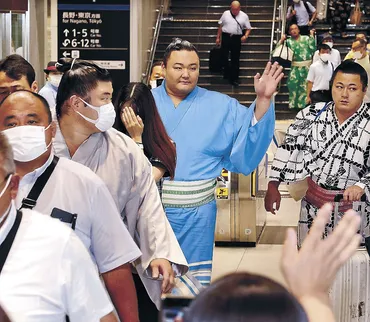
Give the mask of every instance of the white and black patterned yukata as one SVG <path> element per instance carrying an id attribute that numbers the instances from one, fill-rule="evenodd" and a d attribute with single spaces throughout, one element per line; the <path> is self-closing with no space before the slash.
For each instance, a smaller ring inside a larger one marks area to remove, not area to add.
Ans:
<path id="1" fill-rule="evenodd" d="M 273 162 L 270 176 L 271 180 L 289 183 L 298 181 L 310 177 L 315 184 L 327 191 L 344 190 L 350 186 L 357 185 L 364 189 L 368 200 L 370 200 L 370 175 L 369 171 L 370 161 L 369 157 L 370 147 L 370 123 L 369 106 L 364 103 L 354 114 L 340 125 L 334 111 L 334 103 L 330 102 L 324 109 L 324 103 L 318 103 L 307 107 L 298 113 L 294 123 L 288 128 L 285 140 L 278 149 Z M 301 241 L 304 237 L 316 216 L 318 207 L 309 202 L 306 195 L 302 200 L 299 227 Z M 369 236 L 369 221 L 370 205 L 367 201 L 363 224 L 365 236 Z M 332 221 L 327 226 L 327 232 L 332 230 L 334 218 L 333 214 Z"/>

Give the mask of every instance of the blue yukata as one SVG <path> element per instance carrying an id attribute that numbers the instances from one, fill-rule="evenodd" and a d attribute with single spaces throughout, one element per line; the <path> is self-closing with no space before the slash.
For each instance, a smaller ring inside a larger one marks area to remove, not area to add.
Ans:
<path id="1" fill-rule="evenodd" d="M 167 216 L 188 262 L 192 275 L 205 286 L 209 284 L 211 279 L 214 236 L 217 209 L 214 194 L 216 183 L 216 178 L 220 175 L 223 168 L 236 173 L 250 174 L 258 165 L 266 153 L 273 136 L 275 121 L 275 114 L 272 102 L 266 114 L 253 126 L 255 102 L 248 108 L 242 105 L 235 99 L 223 94 L 196 87 L 176 108 L 167 93 L 164 83 L 152 91 L 161 117 L 169 136 L 176 143 L 177 157 L 177 163 L 174 181 L 165 180 L 163 188 L 163 202 Z M 167 192 L 168 198 L 165 197 L 166 191 L 166 182 L 171 185 Z"/>

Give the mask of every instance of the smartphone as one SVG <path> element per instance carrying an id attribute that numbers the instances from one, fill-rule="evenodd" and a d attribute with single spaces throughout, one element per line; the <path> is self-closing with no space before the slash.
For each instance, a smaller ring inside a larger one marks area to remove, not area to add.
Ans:
<path id="1" fill-rule="evenodd" d="M 162 306 L 160 314 L 160 318 L 159 321 L 164 322 L 182 322 L 182 319 L 186 310 L 190 304 L 193 298 L 187 297 L 166 296 L 166 297 L 162 299 Z"/>
<path id="2" fill-rule="evenodd" d="M 74 231 L 76 223 L 77 219 L 77 214 L 73 214 L 58 208 L 53 208 L 51 215 L 51 217 L 58 219 L 62 222 L 68 224 Z"/>

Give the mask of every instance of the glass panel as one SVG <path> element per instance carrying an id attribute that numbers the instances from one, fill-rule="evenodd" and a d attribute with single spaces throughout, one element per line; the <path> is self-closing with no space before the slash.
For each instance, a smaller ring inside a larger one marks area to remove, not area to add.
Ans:
<path id="1" fill-rule="evenodd" d="M 24 14 L 16 13 L 12 13 L 11 16 L 11 23 L 12 33 L 11 31 L 12 39 L 12 53 L 15 53 L 19 55 L 24 56 L 24 52 L 23 33 L 23 19 L 22 19 Z"/>

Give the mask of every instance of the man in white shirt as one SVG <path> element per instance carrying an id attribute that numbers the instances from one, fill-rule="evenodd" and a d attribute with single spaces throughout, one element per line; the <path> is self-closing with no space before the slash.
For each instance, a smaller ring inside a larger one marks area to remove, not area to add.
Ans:
<path id="1" fill-rule="evenodd" d="M 370 56 L 367 52 L 367 41 L 363 39 L 358 39 L 353 42 L 351 50 L 353 54 L 352 53 L 352 58 L 355 62 L 359 64 L 366 70 L 368 77 L 369 80 L 370 78 Z M 370 86 L 368 86 L 364 100 L 365 104 L 370 102 Z M 347 60 L 347 57 L 344 59 Z"/>
<path id="2" fill-rule="evenodd" d="M 300 35 L 310 35 L 309 29 L 313 24 L 316 18 L 317 14 L 315 7 L 309 2 L 305 0 L 293 0 L 293 5 L 289 6 L 287 14 L 287 18 L 289 25 L 297 24 L 300 30 Z M 310 19 L 310 15 L 312 15 L 311 17 Z"/>
<path id="3" fill-rule="evenodd" d="M 121 320 L 128 321 L 137 321 L 138 317 L 136 293 L 132 278 L 130 263 L 140 257 L 141 253 L 125 227 L 114 201 L 103 181 L 89 169 L 75 162 L 65 159 L 54 158 L 51 142 L 55 134 L 55 123 L 51 121 L 51 114 L 45 99 L 36 93 L 25 91 L 17 91 L 5 98 L 0 106 L 0 131 L 6 135 L 13 148 L 17 172 L 21 178 L 18 195 L 15 199 L 15 204 L 17 208 L 33 205 L 35 210 L 45 214 L 60 214 L 60 210 L 73 214 L 77 214 L 76 233 L 91 254 L 103 279 Z M 38 198 L 32 202 L 28 197 L 31 189 L 39 184 L 37 180 L 49 170 L 52 165 L 56 165 L 47 181 Z"/>
<path id="4" fill-rule="evenodd" d="M 67 314 L 71 322 L 88 321 L 117 322 L 113 313 L 113 307 L 105 291 L 94 266 L 84 246 L 74 232 L 59 221 L 29 209 L 17 212 L 14 200 L 17 195 L 18 184 L 20 179 L 16 172 L 12 150 L 4 134 L 0 133 L 0 300 L 1 304 L 9 315 L 13 322 L 64 322 Z"/>
<path id="5" fill-rule="evenodd" d="M 334 69 L 341 64 L 341 55 L 339 51 L 333 47 L 334 45 L 332 36 L 329 34 L 325 34 L 323 38 L 321 43 L 324 44 L 328 45 L 331 49 L 330 55 L 329 57 L 329 61 L 333 63 L 334 67 Z M 320 59 L 319 50 L 316 50 L 316 51 L 313 58 L 313 63 L 314 63 Z"/>
<path id="6" fill-rule="evenodd" d="M 252 28 L 247 14 L 242 11 L 239 1 L 233 1 L 230 6 L 230 10 L 226 10 L 222 15 L 219 21 L 219 25 L 216 41 L 217 46 L 221 44 L 222 54 L 222 61 L 224 77 L 225 79 L 229 79 L 230 83 L 234 86 L 238 86 L 240 53 L 241 49 L 241 43 L 245 43 L 250 34 Z M 230 53 L 230 66 L 228 61 L 229 51 Z"/>
<path id="7" fill-rule="evenodd" d="M 323 45 L 319 45 L 319 60 L 314 63 L 310 66 L 309 72 L 307 78 L 307 95 L 306 104 L 313 104 L 321 102 L 330 102 L 332 99 L 330 88 L 330 81 L 335 69 L 334 65 L 329 59 L 331 50 L 329 46 L 325 44 L 321 44 Z"/>
<path id="8" fill-rule="evenodd" d="M 50 61 L 47 66 L 44 70 L 44 72 L 46 75 L 46 84 L 41 89 L 39 92 L 40 95 L 44 97 L 47 101 L 52 111 L 55 110 L 55 102 L 59 84 L 63 74 L 57 71 L 55 66 L 56 62 L 54 61 Z"/>

